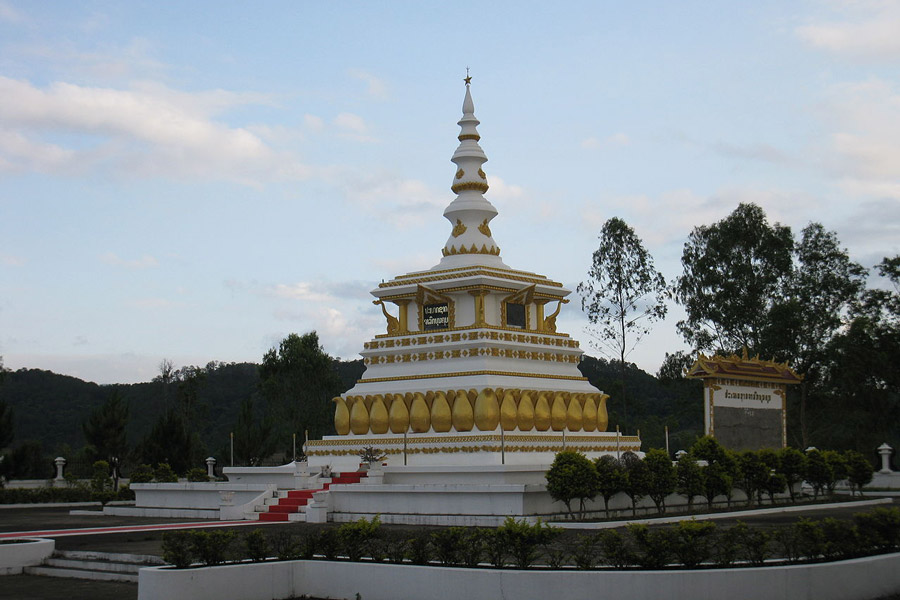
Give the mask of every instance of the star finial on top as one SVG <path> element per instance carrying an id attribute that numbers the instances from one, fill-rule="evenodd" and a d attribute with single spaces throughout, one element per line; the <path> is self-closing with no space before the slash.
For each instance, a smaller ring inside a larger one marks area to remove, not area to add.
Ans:
<path id="1" fill-rule="evenodd" d="M 467 67 L 466 70 L 466 76 L 464 79 L 464 81 L 467 86 L 470 85 L 472 78 L 469 74 L 469 67 Z"/>

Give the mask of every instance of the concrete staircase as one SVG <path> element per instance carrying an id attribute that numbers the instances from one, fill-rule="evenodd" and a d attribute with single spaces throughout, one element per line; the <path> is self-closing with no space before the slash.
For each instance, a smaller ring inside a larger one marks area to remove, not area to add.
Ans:
<path id="1" fill-rule="evenodd" d="M 56 551 L 40 565 L 23 568 L 26 574 L 68 578 L 129 582 L 138 583 L 138 570 L 143 567 L 161 565 L 165 563 L 161 558 L 154 556 L 95 552 L 87 551 Z"/>
<path id="2" fill-rule="evenodd" d="M 259 521 L 272 522 L 305 521 L 305 508 L 311 501 L 314 493 L 328 490 L 334 484 L 353 484 L 358 483 L 367 476 L 367 472 L 354 472 L 346 473 L 342 472 L 331 478 L 330 482 L 324 483 L 322 488 L 311 490 L 278 490 L 273 498 L 266 499 L 265 504 L 257 507 Z"/>

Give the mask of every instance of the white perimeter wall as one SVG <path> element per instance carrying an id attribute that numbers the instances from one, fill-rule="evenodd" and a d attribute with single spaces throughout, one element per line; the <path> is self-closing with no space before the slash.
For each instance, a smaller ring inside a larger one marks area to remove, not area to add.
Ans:
<path id="1" fill-rule="evenodd" d="M 138 600 L 270 600 L 303 595 L 336 598 L 355 598 L 357 593 L 367 600 L 445 600 L 449 597 L 482 600 L 513 597 L 517 600 L 544 600 L 564 594 L 566 600 L 595 600 L 599 597 L 632 600 L 664 597 L 670 600 L 696 600 L 700 598 L 727 598 L 731 600 L 869 600 L 896 593 L 900 588 L 900 553 L 832 563 L 737 569 L 643 571 L 513 570 L 475 569 L 322 561 L 286 561 L 179 570 L 156 567 L 140 569 Z"/>

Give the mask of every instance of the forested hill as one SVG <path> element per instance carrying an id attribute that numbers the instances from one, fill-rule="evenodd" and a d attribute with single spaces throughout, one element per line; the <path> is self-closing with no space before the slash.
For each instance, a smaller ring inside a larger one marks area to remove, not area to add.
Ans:
<path id="1" fill-rule="evenodd" d="M 162 381 L 133 384 L 99 385 L 73 377 L 36 369 L 22 369 L 6 373 L 0 389 L 0 397 L 12 407 L 14 415 L 14 446 L 31 439 L 40 442 L 45 452 L 57 453 L 82 447 L 84 443 L 82 424 L 116 390 L 129 407 L 127 434 L 129 443 L 133 444 L 147 434 L 165 409 L 165 397 L 174 400 L 176 383 L 170 384 L 171 390 L 165 391 Z M 211 363 L 203 368 L 204 380 L 198 391 L 198 403 L 204 425 L 199 433 L 207 448 L 218 449 L 227 446 L 228 436 L 236 421 L 241 400 L 258 394 L 259 367 L 252 363 Z M 350 361 L 335 361 L 334 366 L 346 390 L 352 386 L 363 372 L 362 360 Z"/>

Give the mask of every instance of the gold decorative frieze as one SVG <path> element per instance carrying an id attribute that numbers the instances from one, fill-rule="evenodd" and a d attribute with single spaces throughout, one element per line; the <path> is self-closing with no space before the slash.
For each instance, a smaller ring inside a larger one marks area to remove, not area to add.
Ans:
<path id="1" fill-rule="evenodd" d="M 441 360 L 482 356 L 550 362 L 578 364 L 581 355 L 519 350 L 511 348 L 489 347 L 483 347 L 448 351 L 439 351 L 424 353 L 387 354 L 379 356 L 365 357 L 364 365 L 391 364 L 401 362 L 411 362 Z"/>
<path id="2" fill-rule="evenodd" d="M 445 247 L 441 250 L 444 256 L 448 256 L 460 254 L 474 254 L 495 255 L 499 255 L 500 251 L 499 247 L 492 245 L 489 249 L 484 243 L 480 249 L 473 243 L 470 247 L 462 245 L 458 248 L 454 245 L 451 245 L 449 249 Z"/>
<path id="3" fill-rule="evenodd" d="M 480 135 L 478 134 L 461 134 L 457 137 L 459 141 L 470 140 L 479 141 L 480 139 Z"/>
<path id="4" fill-rule="evenodd" d="M 514 281 L 519 281 L 544 285 L 550 287 L 563 287 L 562 283 L 553 281 L 532 273 L 522 271 L 493 269 L 480 267 L 474 268 L 468 266 L 444 271 L 429 272 L 398 277 L 391 281 L 380 283 L 378 288 L 386 288 L 407 285 L 414 283 L 424 283 L 478 276 L 496 277 Z"/>
<path id="5" fill-rule="evenodd" d="M 480 391 L 472 390 L 446 390 L 367 396 L 352 396 L 333 398 L 336 405 L 334 417 L 335 428 L 339 435 L 357 435 L 393 433 L 464 432 L 474 430 L 493 432 L 499 426 L 505 431 L 605 431 L 608 423 L 606 395 L 522 390 L 485 388 Z"/>
<path id="6" fill-rule="evenodd" d="M 452 193 L 458 193 L 462 191 L 477 191 L 485 194 L 488 191 L 489 187 L 486 182 L 470 181 L 454 184 L 451 188 Z"/>

